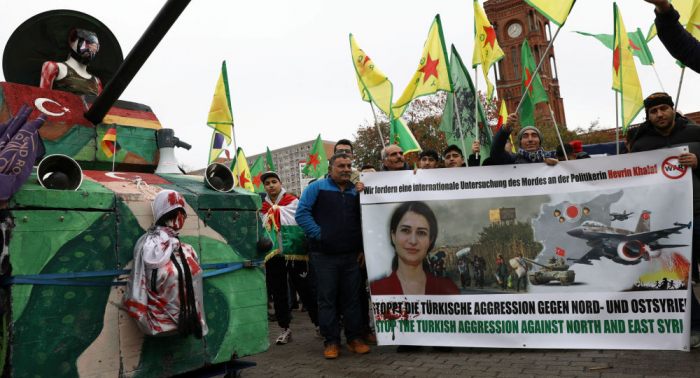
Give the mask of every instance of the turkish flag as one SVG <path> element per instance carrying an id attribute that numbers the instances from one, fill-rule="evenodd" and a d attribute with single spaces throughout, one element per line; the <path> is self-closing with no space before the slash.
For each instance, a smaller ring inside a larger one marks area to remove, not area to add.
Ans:
<path id="1" fill-rule="evenodd" d="M 561 257 L 565 256 L 565 250 L 558 247 L 556 247 L 556 255 L 563 256 Z"/>
<path id="2" fill-rule="evenodd" d="M 79 126 L 94 128 L 93 124 L 82 116 L 88 110 L 81 97 L 66 92 L 12 83 L 2 82 L 0 86 L 2 93 L 0 98 L 4 97 L 0 114 L 0 123 L 4 123 L 11 117 L 16 115 L 19 110 L 25 103 L 36 110 L 29 117 L 33 120 L 41 114 L 46 114 L 47 119 L 43 127 L 39 130 L 39 134 L 42 138 L 52 141 L 56 141 L 68 132 L 72 127 Z"/>

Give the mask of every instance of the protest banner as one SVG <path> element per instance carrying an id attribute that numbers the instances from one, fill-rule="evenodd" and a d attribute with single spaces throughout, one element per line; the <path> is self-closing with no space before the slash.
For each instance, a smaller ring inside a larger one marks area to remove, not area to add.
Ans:
<path id="1" fill-rule="evenodd" d="M 378 344 L 526 348 L 664 349 L 689 350 L 690 320 L 690 296 L 689 283 L 692 237 L 692 174 L 676 160 L 685 148 L 674 148 L 627 155 L 562 162 L 554 166 L 530 164 L 409 171 L 363 173 L 360 179 L 366 186 L 361 197 L 364 244 Z"/>

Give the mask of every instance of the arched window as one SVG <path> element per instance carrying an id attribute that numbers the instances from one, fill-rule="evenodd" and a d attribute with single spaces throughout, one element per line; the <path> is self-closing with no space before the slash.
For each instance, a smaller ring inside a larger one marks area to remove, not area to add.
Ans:
<path id="1" fill-rule="evenodd" d="M 546 33 L 547 41 L 550 41 L 551 39 L 551 32 L 550 25 L 547 21 L 547 23 L 545 23 L 546 29 Z"/>
<path id="2" fill-rule="evenodd" d="M 535 62 L 535 64 L 538 64 L 540 60 L 540 52 L 538 44 L 533 47 L 533 55 Z"/>
<path id="3" fill-rule="evenodd" d="M 514 77 L 516 78 L 520 78 L 521 73 L 520 72 L 519 63 L 519 59 L 517 51 L 518 50 L 516 47 L 512 47 L 511 50 L 512 60 L 514 72 Z"/>
<path id="4" fill-rule="evenodd" d="M 494 65 L 494 70 L 496 81 L 499 81 L 500 79 L 500 66 L 501 65 L 498 64 Z"/>
<path id="5" fill-rule="evenodd" d="M 529 12 L 528 10 L 527 17 L 528 27 L 529 31 L 533 31 L 534 30 L 533 19 L 533 13 L 531 9 Z"/>
<path id="6" fill-rule="evenodd" d="M 554 79 L 558 79 L 557 69 L 556 66 L 556 62 L 554 56 L 550 55 L 549 60 L 552 78 Z"/>
<path id="7" fill-rule="evenodd" d="M 502 58 L 500 61 L 499 59 L 497 66 L 498 64 L 499 72 L 499 77 L 503 80 L 507 79 L 507 75 L 503 68 L 504 61 Z"/>

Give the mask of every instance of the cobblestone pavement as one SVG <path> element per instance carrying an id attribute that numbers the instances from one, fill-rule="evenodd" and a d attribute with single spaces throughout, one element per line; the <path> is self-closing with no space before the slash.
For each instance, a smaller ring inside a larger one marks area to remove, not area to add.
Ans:
<path id="1" fill-rule="evenodd" d="M 306 313 L 294 312 L 291 327 L 294 337 L 289 344 L 279 346 L 274 344 L 279 331 L 276 323 L 270 323 L 269 338 L 271 345 L 267 352 L 241 359 L 256 362 L 258 366 L 243 370 L 242 377 L 429 377 L 433 378 L 454 376 L 465 377 L 591 377 L 609 378 L 670 377 L 700 377 L 700 348 L 689 351 L 589 350 L 573 350 L 454 348 L 452 352 L 440 352 L 424 346 L 420 351 L 411 353 L 396 353 L 396 346 L 371 346 L 371 353 L 364 355 L 355 355 L 347 351 L 345 344 L 341 345 L 339 359 L 326 361 L 323 356 L 323 341 L 314 338 L 314 330 Z M 697 284 L 694 288 L 696 293 L 700 291 Z"/>
<path id="2" fill-rule="evenodd" d="M 591 350 L 526 350 L 510 349 L 454 348 L 452 352 L 439 352 L 430 347 L 424 347 L 417 353 L 397 353 L 395 346 L 372 346 L 372 351 L 365 355 L 355 355 L 347 351 L 346 346 L 342 344 L 338 360 L 324 360 L 323 355 L 323 341 L 314 338 L 314 330 L 306 314 L 295 312 L 290 328 L 293 330 L 293 339 L 288 345 L 274 345 L 279 329 L 275 323 L 270 323 L 269 337 L 271 345 L 267 352 L 243 358 L 243 360 L 256 362 L 258 366 L 242 371 L 243 377 L 415 377 L 547 377 L 598 377 L 602 378 L 675 377 L 700 377 L 700 349 L 692 349 L 690 353 L 679 351 Z"/>

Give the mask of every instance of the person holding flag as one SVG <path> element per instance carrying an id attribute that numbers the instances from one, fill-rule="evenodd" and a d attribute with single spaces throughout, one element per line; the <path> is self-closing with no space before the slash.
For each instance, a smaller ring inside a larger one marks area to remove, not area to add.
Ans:
<path id="1" fill-rule="evenodd" d="M 260 178 L 263 184 L 266 195 L 262 207 L 261 215 L 263 224 L 273 243 L 273 248 L 265 257 L 265 262 L 267 282 L 272 293 L 276 317 L 281 330 L 280 334 L 276 341 L 277 346 L 287 344 L 292 338 L 292 333 L 289 327 L 290 323 L 287 277 L 291 280 L 307 309 L 309 317 L 316 328 L 316 337 L 321 339 L 319 325 L 317 301 L 312 291 L 307 277 L 308 271 L 308 255 L 304 247 L 305 237 L 304 232 L 295 220 L 295 214 L 300 200 L 286 192 L 282 185 L 282 180 L 275 171 L 263 173 Z"/>
<path id="2" fill-rule="evenodd" d="M 655 23 L 659 38 L 671 55 L 683 64 L 695 71 L 700 73 L 700 42 L 697 38 L 681 25 L 679 21 L 680 16 L 678 11 L 674 8 L 668 0 L 644 0 L 647 2 L 655 5 Z M 692 12 L 688 21 L 688 27 L 693 28 L 700 23 L 700 6 L 695 2 Z"/>
<path id="3" fill-rule="evenodd" d="M 547 153 L 542 147 L 543 138 L 541 132 L 535 126 L 527 126 L 521 129 L 518 135 L 518 142 L 519 148 L 517 153 L 511 154 L 505 150 L 506 144 L 512 131 L 518 122 L 519 117 L 515 112 L 508 116 L 506 124 L 498 131 L 494 138 L 494 141 L 491 147 L 491 165 L 537 163 L 543 162 L 550 166 L 556 165 L 558 160 L 552 156 L 551 152 Z"/>
<path id="4" fill-rule="evenodd" d="M 324 358 L 329 359 L 338 358 L 340 342 L 340 328 L 337 311 L 337 301 L 340 296 L 345 323 L 345 333 L 348 351 L 360 354 L 370 353 L 370 349 L 362 340 L 362 319 L 358 296 L 360 288 L 360 269 L 364 264 L 364 259 L 357 260 L 363 250 L 359 196 L 350 180 L 352 169 L 352 162 L 349 155 L 341 152 L 332 156 L 330 160 L 330 177 L 313 182 L 304 190 L 296 212 L 295 219 L 307 235 L 311 261 L 315 274 L 318 300 L 320 331 L 325 340 Z"/>

